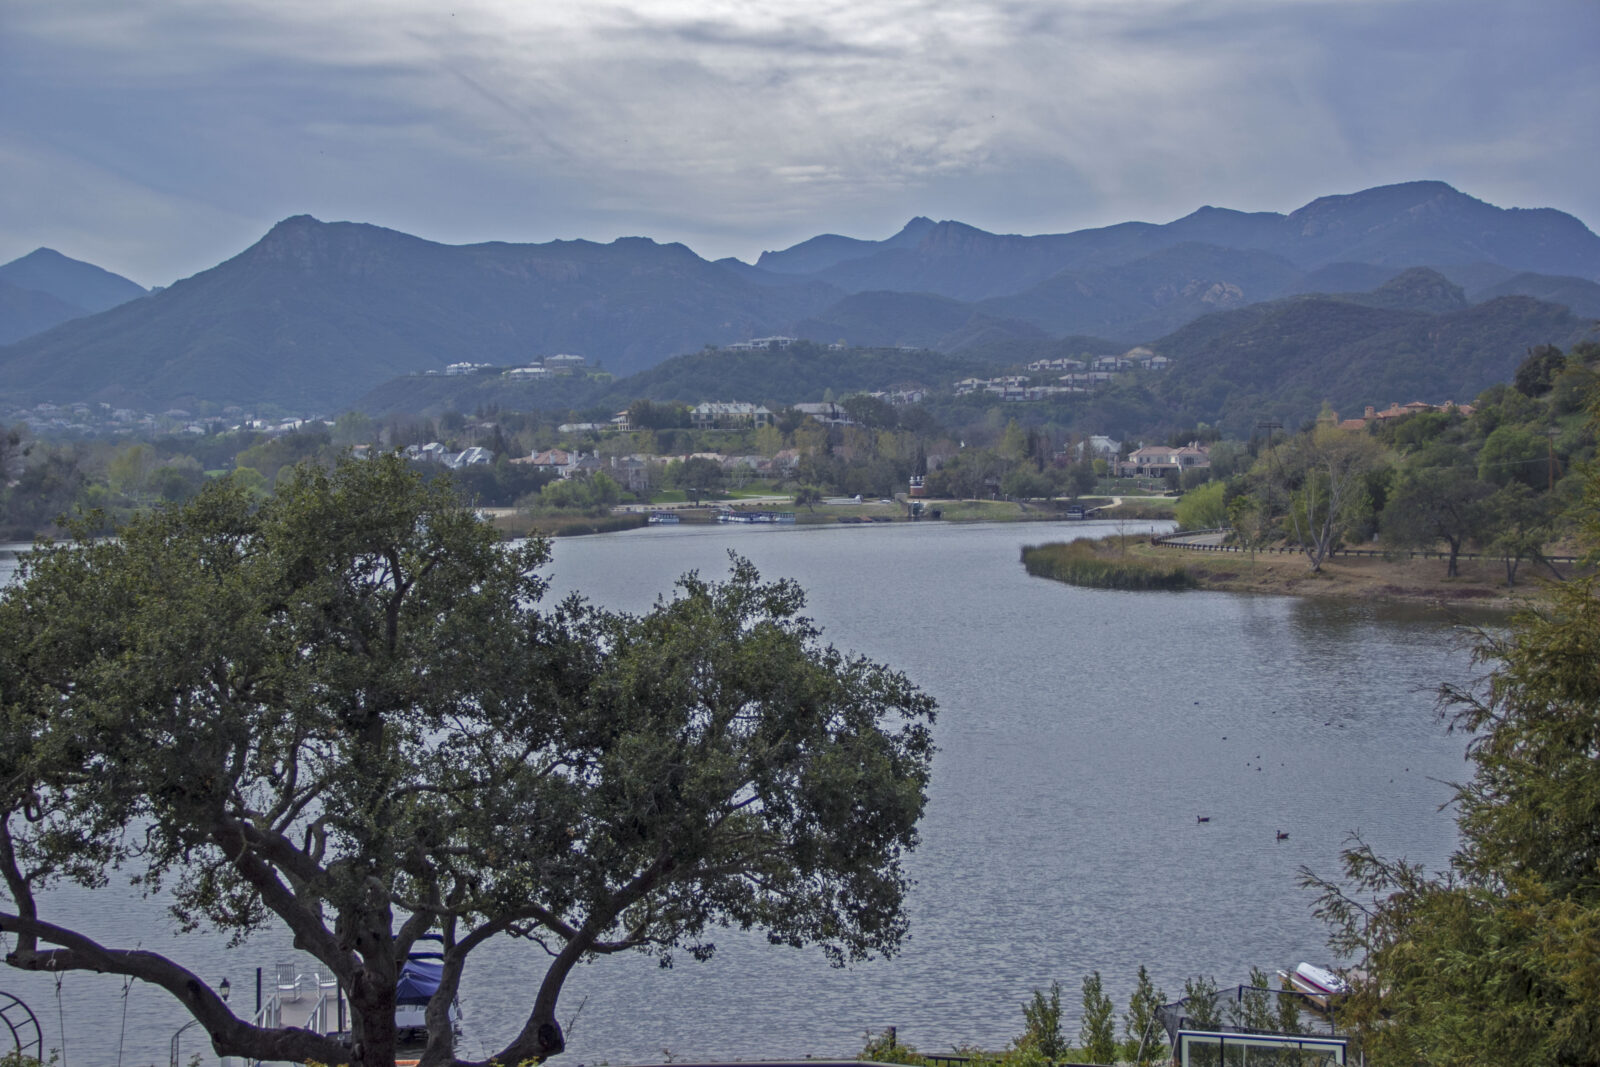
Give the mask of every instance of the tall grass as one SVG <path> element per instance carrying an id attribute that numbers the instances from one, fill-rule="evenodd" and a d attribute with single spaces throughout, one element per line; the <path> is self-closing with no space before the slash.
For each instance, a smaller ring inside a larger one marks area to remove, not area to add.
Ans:
<path id="1" fill-rule="evenodd" d="M 1098 541 L 1083 540 L 1024 547 L 1020 556 L 1028 574 L 1086 587 L 1123 590 L 1176 590 L 1192 588 L 1198 584 L 1182 565 L 1157 563 L 1116 555 L 1118 538 L 1114 536 Z"/>

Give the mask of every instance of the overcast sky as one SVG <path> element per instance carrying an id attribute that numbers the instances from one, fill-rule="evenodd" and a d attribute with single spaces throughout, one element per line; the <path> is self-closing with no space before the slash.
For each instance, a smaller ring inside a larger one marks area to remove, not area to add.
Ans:
<path id="1" fill-rule="evenodd" d="M 0 263 L 45 244 L 152 286 L 194 273 L 237 253 L 289 214 L 372 222 L 447 243 L 639 236 L 685 243 L 707 258 L 755 256 L 825 231 L 886 238 L 914 215 L 953 218 L 996 232 L 1061 232 L 1133 219 L 1164 223 L 1203 205 L 1288 212 L 1315 197 L 1404 180 L 1440 179 L 1498 206 L 1555 207 L 1600 224 L 1600 0 L 621 0 L 2 0 L 0 21 Z"/>

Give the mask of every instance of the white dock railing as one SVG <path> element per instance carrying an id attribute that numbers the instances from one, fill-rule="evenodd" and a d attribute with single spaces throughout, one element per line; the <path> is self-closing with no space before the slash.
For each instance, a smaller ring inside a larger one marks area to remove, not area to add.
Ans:
<path id="1" fill-rule="evenodd" d="M 335 1034 L 338 1029 L 337 1008 L 340 1000 L 337 982 L 314 970 L 309 973 L 295 975 L 292 985 L 280 978 L 278 990 L 266 997 L 261 1008 L 251 1019 L 252 1025 L 266 1029 L 275 1029 L 287 1026 L 299 1027 L 321 1035 Z M 262 1061 L 247 1057 L 229 1056 L 220 1058 L 220 1067 L 261 1067 L 274 1061 Z M 316 996 L 308 1011 L 301 1015 L 301 989 L 308 984 Z M 182 1067 L 175 1057 L 170 1067 Z M 178 1055 L 175 1037 L 173 1055 Z"/>

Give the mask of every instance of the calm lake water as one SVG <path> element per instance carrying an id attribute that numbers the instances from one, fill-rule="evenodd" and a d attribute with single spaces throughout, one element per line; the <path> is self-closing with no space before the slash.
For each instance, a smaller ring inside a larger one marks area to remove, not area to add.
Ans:
<path id="1" fill-rule="evenodd" d="M 1105 524 L 928 525 L 853 527 L 674 527 L 564 540 L 554 548 L 552 595 L 578 591 L 612 608 L 644 609 L 686 570 L 724 574 L 730 548 L 750 558 L 766 576 L 799 579 L 828 641 L 899 667 L 939 700 L 938 755 L 921 847 L 910 860 L 912 937 L 901 956 L 839 972 L 814 953 L 769 946 L 758 936 L 724 935 L 714 961 L 661 970 L 645 957 L 613 958 L 577 969 L 563 995 L 571 1064 L 855 1054 L 866 1030 L 898 1025 L 901 1040 L 933 1052 L 966 1043 L 999 1048 L 1021 1029 L 1020 1005 L 1032 989 L 1060 979 L 1074 1009 L 1081 977 L 1098 969 L 1121 1011 L 1140 964 L 1174 997 L 1186 976 L 1212 974 L 1222 986 L 1244 981 L 1252 964 L 1267 969 L 1329 958 L 1298 868 L 1336 873 L 1340 848 L 1354 830 L 1383 853 L 1441 866 L 1456 841 L 1446 783 L 1466 776 L 1463 736 L 1448 734 L 1434 712 L 1433 689 L 1470 671 L 1460 631 L 1438 616 L 1375 606 L 1207 593 L 1110 593 L 1028 578 L 1017 557 L 1023 544 L 1114 532 Z M 51 902 L 107 938 L 177 955 L 204 976 L 230 977 L 237 1001 L 252 1002 L 253 968 L 293 957 L 280 939 L 263 937 L 230 952 L 215 938 L 175 936 L 158 903 L 131 897 L 111 903 L 64 889 Z M 0 968 L 0 988 L 27 999 L 45 1023 L 48 1044 L 68 1043 L 68 1066 L 117 1064 L 125 1004 L 119 979 L 69 974 L 61 985 Z M 470 1055 L 491 1051 L 519 1028 L 543 967 L 536 948 L 501 944 L 479 951 L 462 991 Z M 127 996 L 123 1064 L 166 1063 L 171 1034 L 186 1018 L 155 990 L 138 986 Z M 182 1054 L 209 1049 L 190 1038 Z"/>

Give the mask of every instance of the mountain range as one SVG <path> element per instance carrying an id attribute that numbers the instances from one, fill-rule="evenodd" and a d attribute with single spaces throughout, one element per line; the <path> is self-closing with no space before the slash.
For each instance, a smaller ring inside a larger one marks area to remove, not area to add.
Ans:
<path id="1" fill-rule="evenodd" d="M 1204 208 L 1166 225 L 1133 222 L 1064 234 L 999 236 L 958 222 L 917 218 L 882 242 L 825 234 L 747 262 L 703 259 L 685 247 L 634 237 L 603 244 L 585 241 L 447 246 L 372 225 L 292 217 L 235 257 L 159 292 L 66 321 L 0 348 L 0 399 L 16 402 L 98 400 L 151 409 L 200 401 L 336 412 L 385 380 L 464 362 L 520 365 L 557 352 L 576 352 L 620 376 L 645 370 L 679 354 L 763 335 L 788 334 L 855 346 L 916 347 L 995 360 L 1069 336 L 1097 337 L 1109 346 L 1159 342 L 1176 361 L 1204 357 L 1172 379 L 1205 396 L 1216 376 L 1259 372 L 1195 339 L 1235 332 L 1206 322 L 1252 313 L 1270 323 L 1279 361 L 1295 362 L 1294 298 L 1325 293 L 1343 315 L 1454 316 L 1510 298 L 1524 303 L 1490 309 L 1487 319 L 1527 326 L 1496 328 L 1499 342 L 1516 347 L 1565 339 L 1600 311 L 1600 239 L 1571 215 L 1548 209 L 1501 209 L 1438 182 L 1414 182 L 1319 199 L 1287 215 Z M 1417 284 L 1456 307 L 1417 307 Z M 1432 270 L 1394 290 L 1384 287 L 1418 266 Z M 0 267 L 0 281 L 21 285 L 6 272 L 45 252 Z M 1308 374 L 1355 373 L 1342 365 Z M 88 305 L 35 287 L 65 304 Z"/>

